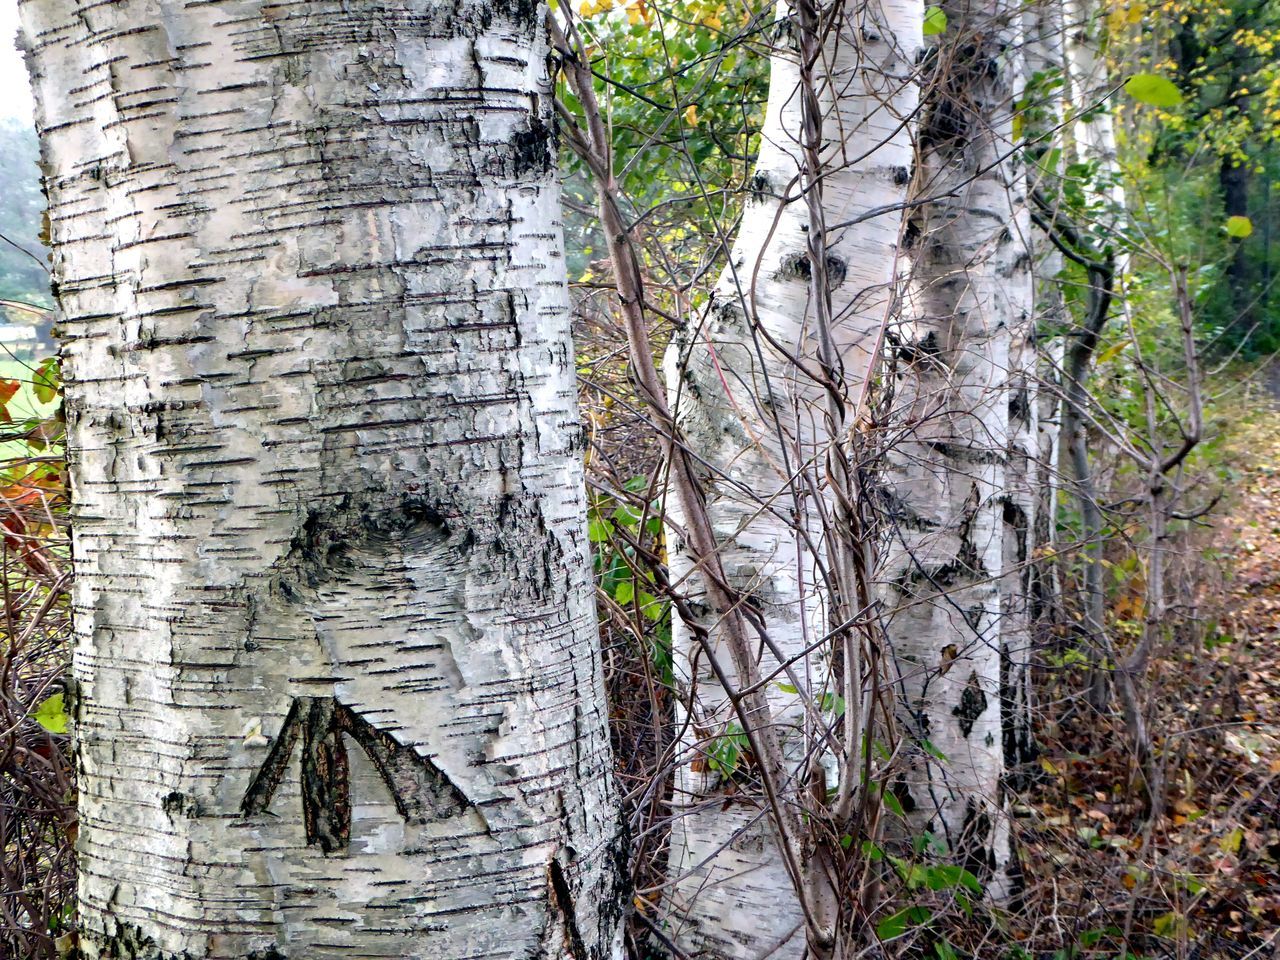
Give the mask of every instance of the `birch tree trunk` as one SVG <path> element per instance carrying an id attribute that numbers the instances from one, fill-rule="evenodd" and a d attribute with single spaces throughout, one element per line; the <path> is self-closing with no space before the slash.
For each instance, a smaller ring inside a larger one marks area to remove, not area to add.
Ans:
<path id="1" fill-rule="evenodd" d="M 947 29 L 931 52 L 914 195 L 924 201 L 909 224 L 907 251 L 912 267 L 904 325 L 898 338 L 895 418 L 903 437 L 888 453 L 893 534 L 883 574 L 891 607 L 887 628 L 898 661 L 905 726 L 913 742 L 901 796 L 915 834 L 927 830 L 946 841 L 950 856 L 984 881 L 996 899 L 1008 890 L 1011 856 L 1002 793 L 1002 601 L 1010 437 L 1029 434 L 1029 415 L 1011 388 L 1011 345 L 1022 340 L 1032 312 L 1024 180 L 1012 143 L 1013 96 L 1020 77 L 1019 9 L 1004 0 L 960 0 L 944 5 Z"/>
<path id="2" fill-rule="evenodd" d="M 1102 228 L 1112 230 L 1124 225 L 1126 195 L 1119 167 L 1113 111 L 1104 107 L 1112 88 L 1107 62 L 1102 52 L 1107 26 L 1106 11 L 1087 0 L 1065 0 L 1069 25 L 1066 48 L 1068 90 L 1077 118 L 1072 125 L 1076 161 L 1095 164 L 1095 181 L 1090 191 L 1108 204 Z M 1084 355 L 1078 372 L 1067 369 L 1063 432 L 1074 488 L 1082 518 L 1084 601 L 1084 625 L 1091 641 L 1089 702 L 1095 710 L 1105 711 L 1110 703 L 1108 653 L 1112 641 L 1106 636 L 1105 591 L 1103 580 L 1103 518 L 1097 500 L 1089 453 L 1085 409 L 1089 399 L 1085 384 L 1076 380 L 1087 375 L 1092 359 L 1092 349 Z M 1119 242 L 1113 270 L 1118 310 L 1127 317 L 1128 305 L 1123 289 L 1130 259 L 1124 243 Z M 1083 331 L 1072 331 L 1077 344 L 1091 336 Z"/>
<path id="3" fill-rule="evenodd" d="M 625 893 L 591 591 L 542 4 L 306 0 L 302 3 L 26 0 L 21 11 L 36 96 L 63 329 L 74 524 L 81 949 L 87 958 L 432 958 L 614 955 Z"/>
<path id="4" fill-rule="evenodd" d="M 1063 258 L 1045 235 L 1020 218 L 1016 226 L 1030 231 L 1024 238 L 1032 265 L 1022 294 L 1033 306 L 1027 321 L 1012 328 L 1009 392 L 1009 444 L 1004 543 L 1004 581 L 1002 585 L 1002 722 L 1006 778 L 1016 784 L 1026 780 L 1019 768 L 1034 758 L 1032 659 L 1037 629 L 1043 626 L 1054 604 L 1053 561 L 1044 555 L 1053 551 L 1056 520 L 1059 402 L 1053 381 L 1062 364 L 1061 328 L 1069 319 L 1057 280 Z M 1014 100 L 1024 104 L 1021 120 L 1026 156 L 1035 160 L 1025 166 L 1028 191 L 1057 192 L 1060 174 L 1054 148 L 1060 141 L 1065 61 L 1061 0 L 1041 0 L 1022 12 L 1025 84 L 1015 78 Z"/>
<path id="5" fill-rule="evenodd" d="M 773 679 L 766 687 L 772 722 L 787 760 L 786 803 L 795 812 L 814 783 L 837 790 L 842 779 L 856 778 L 857 751 L 835 734 L 840 705 L 848 699 L 846 731 L 857 730 L 849 687 L 865 681 L 846 658 L 846 684 L 831 671 L 832 645 L 826 641 L 832 597 L 841 591 L 829 556 L 835 512 L 822 461 L 843 427 L 831 419 L 821 375 L 821 326 L 827 326 L 840 374 L 837 386 L 852 421 L 875 337 L 886 315 L 912 155 L 908 125 L 918 97 L 912 74 L 920 43 L 922 6 L 900 0 L 826 6 L 815 13 L 833 23 L 815 63 L 802 64 L 797 11 L 779 6 L 770 90 L 750 199 L 709 310 L 678 334 L 666 358 L 667 387 L 684 437 L 704 466 L 703 486 L 727 577 L 743 598 L 760 637 L 758 674 Z M 736 755 L 730 696 L 689 629 L 677 623 L 673 650 L 688 690 L 677 724 L 685 724 L 684 759 L 677 772 L 670 860 L 675 941 L 685 952 L 712 951 L 721 957 L 796 957 L 805 949 L 805 917 L 753 779 L 750 758 Z M 688 548 L 675 536 L 670 556 L 673 575 L 705 613 L 703 627 L 716 639 L 719 626 Z M 806 116 L 802 75 L 812 70 L 815 117 Z M 820 157 L 821 178 L 814 178 L 804 159 L 806 144 Z M 805 123 L 821 128 L 820 143 L 805 144 Z M 826 292 L 826 321 L 817 321 L 815 300 Z"/>

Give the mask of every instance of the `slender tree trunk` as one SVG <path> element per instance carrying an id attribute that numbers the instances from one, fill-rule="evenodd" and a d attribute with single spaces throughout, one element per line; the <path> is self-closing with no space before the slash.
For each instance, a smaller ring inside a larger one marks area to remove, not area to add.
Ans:
<path id="1" fill-rule="evenodd" d="M 884 571 L 890 609 L 887 627 L 901 674 L 904 725 L 913 742 L 901 790 L 913 829 L 945 837 L 950 856 L 980 877 L 997 899 L 1007 891 L 1011 857 L 1002 794 L 1002 598 L 1012 417 L 1019 435 L 1029 434 L 1032 418 L 1010 375 L 1013 344 L 1024 346 L 1033 308 L 1023 170 L 1013 150 L 1012 107 L 1021 75 L 1020 10 L 1003 0 L 964 0 L 942 6 L 949 23 L 929 62 L 914 195 L 927 201 L 912 215 L 907 252 L 913 266 L 905 322 L 898 337 L 895 414 L 903 439 L 888 454 L 894 526 Z"/>
<path id="2" fill-rule="evenodd" d="M 1067 89 L 1075 115 L 1069 129 L 1074 139 L 1076 160 L 1096 162 L 1102 196 L 1111 201 L 1113 218 L 1121 217 L 1125 206 L 1125 190 L 1120 180 L 1114 113 L 1110 99 L 1117 85 L 1109 73 L 1106 58 L 1102 54 L 1106 28 L 1106 9 L 1090 0 L 1065 0 Z"/>
<path id="3" fill-rule="evenodd" d="M 1243 334 L 1249 334 L 1252 330 L 1255 314 L 1255 292 L 1251 283 L 1249 264 L 1243 240 L 1232 240 L 1230 258 L 1227 265 L 1226 275 L 1232 309 L 1228 322 Z M 1249 200 L 1250 164 L 1231 157 L 1225 157 L 1220 161 L 1218 178 L 1226 217 L 1249 217 Z M 1243 111 L 1243 104 L 1236 103 L 1237 109 Z"/>
<path id="4" fill-rule="evenodd" d="M 1068 27 L 1066 51 L 1068 91 L 1077 119 L 1071 124 L 1077 161 L 1095 163 L 1097 180 L 1092 191 L 1110 205 L 1103 224 L 1112 228 L 1122 222 L 1126 210 L 1126 195 L 1119 168 L 1113 111 L 1106 100 L 1114 87 L 1101 51 L 1106 29 L 1105 11 L 1088 0 L 1066 0 Z M 1096 710 L 1106 710 L 1110 701 L 1110 669 L 1104 662 L 1110 641 L 1106 633 L 1102 562 L 1102 517 L 1097 502 L 1086 503 L 1095 496 L 1084 413 L 1089 399 L 1083 381 L 1067 385 L 1066 405 L 1083 404 L 1064 415 L 1064 441 L 1067 446 L 1075 495 L 1082 518 L 1084 573 L 1084 621 L 1090 640 L 1089 704 Z M 1130 259 L 1122 246 L 1114 262 L 1115 289 L 1120 311 L 1127 313 L 1128 308 L 1123 286 Z M 1091 353 L 1077 373 L 1087 377 Z M 1069 348 L 1069 357 L 1077 352 Z"/>
<path id="5" fill-rule="evenodd" d="M 541 4 L 175 2 L 30 0 L 21 9 L 37 101 L 62 321 L 74 511 L 76 732 L 80 774 L 80 948 L 88 958 L 431 958 L 613 955 L 625 896 L 592 599 Z"/>
<path id="6" fill-rule="evenodd" d="M 1016 785 L 1025 782 L 1023 768 L 1036 754 L 1033 724 L 1032 656 L 1038 633 L 1053 614 L 1056 592 L 1052 580 L 1057 480 L 1056 471 L 1060 406 L 1053 378 L 1061 366 L 1062 342 L 1059 335 L 1068 316 L 1057 279 L 1063 257 L 1042 232 L 1032 228 L 1026 238 L 1032 262 L 1031 296 L 1034 307 L 1026 323 L 1013 327 L 1009 389 L 1009 453 L 1004 535 L 1004 578 L 1002 593 L 1002 723 L 1006 779 Z M 1035 159 L 1026 169 L 1027 190 L 1056 196 L 1061 180 L 1058 145 L 1062 118 L 1060 86 L 1052 81 L 1066 72 L 1061 0 L 1041 0 L 1023 12 L 1026 87 L 1014 94 L 1024 105 L 1021 116 L 1027 156 Z"/>
<path id="7" fill-rule="evenodd" d="M 809 22 L 780 8 L 769 98 L 751 196 L 710 309 L 679 334 L 666 357 L 668 391 L 685 438 L 704 466 L 702 482 L 727 577 L 744 598 L 760 637 L 759 674 L 775 678 L 766 686 L 772 721 L 787 759 L 786 795 L 791 806 L 804 805 L 807 791 L 851 796 L 858 770 L 857 731 L 863 729 L 865 708 L 857 701 L 866 678 L 854 654 L 839 654 L 843 672 L 832 672 L 832 643 L 825 641 L 835 597 L 857 610 L 850 571 L 831 556 L 837 516 L 825 458 L 854 420 L 870 355 L 886 312 L 912 157 L 908 125 L 918 96 L 911 76 L 920 42 L 921 6 L 887 0 L 811 10 Z M 681 713 L 687 761 L 678 769 L 671 851 L 675 940 L 686 951 L 712 950 L 725 957 L 796 956 L 805 947 L 805 924 L 794 881 L 783 868 L 771 822 L 750 786 L 749 757 L 728 768 L 723 762 L 734 726 L 729 696 L 690 630 L 678 624 L 673 644 L 688 687 Z M 673 574 L 704 612 L 704 626 L 715 637 L 720 629 L 693 555 L 677 536 L 671 554 Z M 816 911 L 848 909 L 832 903 L 820 877 L 809 891 Z"/>

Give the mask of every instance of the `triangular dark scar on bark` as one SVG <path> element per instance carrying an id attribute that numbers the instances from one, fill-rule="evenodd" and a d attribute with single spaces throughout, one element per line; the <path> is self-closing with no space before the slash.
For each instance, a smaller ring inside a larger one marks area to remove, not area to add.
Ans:
<path id="1" fill-rule="evenodd" d="M 470 806 L 465 796 L 438 767 L 331 697 L 296 697 L 271 750 L 247 790 L 240 809 L 248 815 L 265 813 L 286 771 L 296 744 L 301 740 L 301 784 L 306 840 L 328 853 L 344 850 L 350 841 L 351 807 L 349 764 L 342 734 L 350 736 L 367 754 L 387 786 L 399 814 L 410 823 L 424 823 L 451 818 Z"/>

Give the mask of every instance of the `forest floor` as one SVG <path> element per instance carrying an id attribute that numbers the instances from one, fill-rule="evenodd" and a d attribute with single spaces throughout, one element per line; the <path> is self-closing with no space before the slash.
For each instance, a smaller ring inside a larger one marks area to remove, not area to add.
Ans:
<path id="1" fill-rule="evenodd" d="M 1037 917 L 1035 928 L 1017 932 L 1032 957 L 1059 960 L 1088 957 L 1199 960 L 1280 959 L 1280 411 L 1241 422 L 1226 443 L 1225 498 L 1200 533 L 1177 616 L 1184 627 L 1171 626 L 1169 648 L 1153 661 L 1146 679 L 1152 730 L 1167 765 L 1168 797 L 1165 815 L 1153 824 L 1143 808 L 1145 789 L 1118 719 L 1089 716 L 1067 693 L 1080 676 L 1049 678 L 1038 782 L 1027 793 L 1019 822 L 1028 876 L 1028 916 Z M 1117 625 L 1142 619 L 1133 599 L 1119 590 L 1111 609 Z M 1065 694 L 1059 704 L 1051 699 L 1056 688 Z"/>

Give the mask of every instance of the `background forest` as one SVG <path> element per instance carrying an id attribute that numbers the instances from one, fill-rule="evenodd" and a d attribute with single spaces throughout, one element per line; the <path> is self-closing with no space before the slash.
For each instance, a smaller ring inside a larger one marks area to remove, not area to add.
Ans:
<path id="1" fill-rule="evenodd" d="M 1009 118 L 1013 168 L 1025 181 L 1023 264 L 1034 282 L 1035 316 L 1021 365 L 1039 421 L 1061 430 L 1061 441 L 1030 437 L 1034 529 L 1013 567 L 1031 601 L 1006 615 L 1024 624 L 1026 685 L 1002 675 L 1002 691 L 1029 719 L 1025 728 L 997 730 L 1009 861 L 936 857 L 949 843 L 918 824 L 889 773 L 857 830 L 828 838 L 839 867 L 881 877 L 860 921 L 875 934 L 865 956 L 1036 960 L 1272 957 L 1280 946 L 1280 613 L 1280 367 L 1280 241 L 1280 2 L 1090 3 L 1019 5 L 1017 52 L 1027 65 Z M 687 585 L 688 550 L 671 537 L 673 471 L 651 382 L 667 356 L 667 385 L 699 382 L 672 358 L 694 356 L 696 318 L 716 311 L 716 289 L 750 204 L 779 186 L 758 179 L 772 60 L 792 43 L 771 5 L 696 0 L 593 0 L 554 12 L 558 127 L 593 550 L 613 743 L 631 844 L 630 957 L 687 957 L 681 887 L 668 876 L 675 795 L 692 775 L 716 784 L 724 812 L 768 759 L 738 719 L 698 715 L 682 641 L 715 602 Z M 73 956 L 76 820 L 64 673 L 70 656 L 66 485 L 57 359 L 12 356 L 0 381 L 6 657 L 0 675 L 0 949 L 7 958 Z M 48 308 L 34 137 L 23 125 L 0 124 L 0 299 Z M 921 437 L 892 420 L 892 392 L 846 414 L 855 469 L 846 477 L 851 523 L 883 532 L 910 515 L 870 479 L 905 467 Z M 932 5 L 922 20 L 931 55 L 912 67 L 924 102 L 944 83 L 930 65 L 990 42 Z M 855 713 L 852 693 L 777 672 L 766 685 L 839 731 Z M 863 748 L 868 782 L 899 756 L 888 720 Z M 921 344 L 888 330 L 876 353 L 887 366 L 916 364 Z M 949 749 L 924 737 L 925 764 L 950 765 Z M 964 653 L 942 647 L 943 673 Z M 959 716 L 976 693 L 957 690 Z"/>

